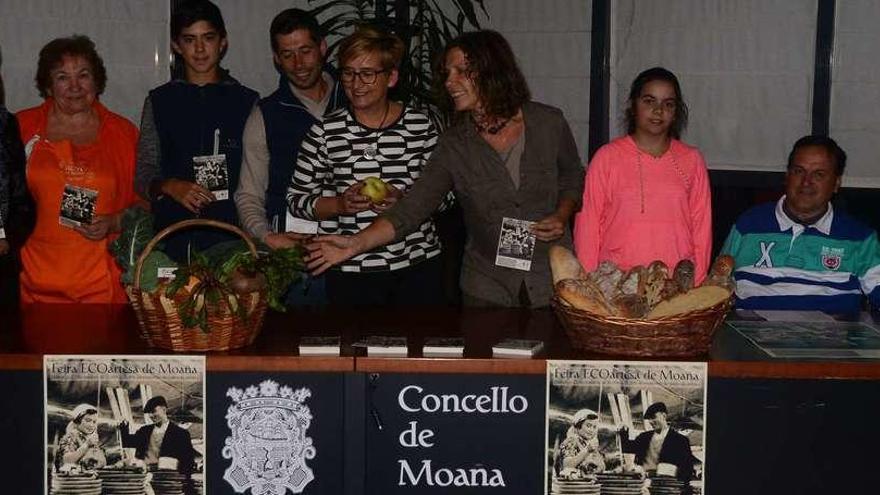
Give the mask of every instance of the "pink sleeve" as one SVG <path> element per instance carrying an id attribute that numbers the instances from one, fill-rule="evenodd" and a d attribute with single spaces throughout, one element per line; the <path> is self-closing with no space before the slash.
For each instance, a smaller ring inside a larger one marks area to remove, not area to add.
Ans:
<path id="1" fill-rule="evenodd" d="M 689 205 L 691 213 L 691 229 L 693 238 L 695 259 L 695 283 L 700 284 L 706 276 L 709 268 L 712 246 L 712 222 L 711 193 L 707 170 L 704 159 L 700 153 L 696 152 L 696 161 L 694 169 L 694 182 L 689 195 Z"/>
<path id="2" fill-rule="evenodd" d="M 603 217 L 607 188 L 607 179 L 604 175 L 609 160 L 607 150 L 601 147 L 589 165 L 585 181 L 582 210 L 575 216 L 574 233 L 574 244 L 576 255 L 586 271 L 594 271 L 598 264 L 601 229 L 601 221 Z"/>

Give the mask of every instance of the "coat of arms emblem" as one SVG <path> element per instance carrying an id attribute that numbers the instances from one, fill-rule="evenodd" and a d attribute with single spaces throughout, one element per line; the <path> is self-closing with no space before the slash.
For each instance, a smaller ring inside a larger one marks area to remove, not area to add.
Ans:
<path id="1" fill-rule="evenodd" d="M 823 267 L 829 270 L 837 270 L 840 268 L 844 251 L 842 248 L 836 248 L 822 247 L 821 260 Z"/>
<path id="2" fill-rule="evenodd" d="M 231 459 L 232 463 L 225 471 L 224 478 L 237 493 L 243 493 L 250 488 L 252 495 L 285 495 L 288 489 L 294 493 L 301 493 L 314 476 L 306 461 L 315 458 L 316 451 L 311 438 L 306 435 L 312 416 L 309 409 L 304 403 L 312 394 L 308 388 L 293 389 L 268 379 L 256 386 L 250 386 L 243 390 L 233 387 L 227 389 L 227 395 L 234 402 L 228 408 L 226 418 L 232 435 L 226 438 L 222 453 L 224 459 Z"/>

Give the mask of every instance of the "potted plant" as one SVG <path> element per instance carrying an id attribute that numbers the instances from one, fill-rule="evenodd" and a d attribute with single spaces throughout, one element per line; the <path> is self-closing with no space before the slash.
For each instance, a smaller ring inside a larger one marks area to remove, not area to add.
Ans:
<path id="1" fill-rule="evenodd" d="M 391 0 L 308 0 L 313 7 L 310 12 L 318 19 L 330 15 L 320 24 L 331 41 L 327 55 L 334 53 L 341 38 L 351 33 L 361 24 L 373 24 L 396 34 L 404 41 L 407 51 L 400 69 L 400 82 L 392 96 L 429 115 L 440 130 L 449 125 L 448 117 L 438 110 L 433 89 L 434 79 L 432 72 L 432 65 L 437 54 L 441 52 L 447 43 L 466 30 L 480 29 L 478 10 L 488 17 L 483 0 Z"/>

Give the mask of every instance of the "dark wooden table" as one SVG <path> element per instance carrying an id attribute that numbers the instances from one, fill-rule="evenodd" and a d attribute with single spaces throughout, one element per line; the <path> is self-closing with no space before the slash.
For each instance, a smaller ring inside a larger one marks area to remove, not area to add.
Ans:
<path id="1" fill-rule="evenodd" d="M 880 443 L 880 430 L 869 426 L 873 412 L 880 408 L 880 361 L 799 361 L 770 359 L 729 327 L 720 328 L 709 354 L 691 359 L 708 361 L 708 429 L 709 489 L 712 494 L 844 493 L 873 492 L 874 447 Z M 454 308 L 428 308 L 399 310 L 294 310 L 284 314 L 269 312 L 263 330 L 252 346 L 229 352 L 207 353 L 208 372 L 316 372 L 345 373 L 346 380 L 366 380 L 360 372 L 439 379 L 431 374 L 462 375 L 462 381 L 481 375 L 503 374 L 518 383 L 535 380 L 546 371 L 546 359 L 611 359 L 615 357 L 574 350 L 551 310 L 481 310 Z M 0 312 L 0 374 L 4 373 L 3 396 L 25 404 L 41 404 L 42 359 L 44 354 L 165 354 L 169 352 L 149 347 L 141 339 L 133 312 L 127 306 L 37 305 L 21 310 Z M 39 422 L 24 429 L 21 417 L 10 414 L 0 418 L 0 429 L 13 444 L 32 445 L 28 455 L 7 448 L 0 458 L 0 466 L 16 466 L 16 456 L 40 459 Z M 367 335 L 407 335 L 410 358 L 373 358 L 356 355 L 350 344 Z M 541 339 L 546 343 L 546 352 L 534 359 L 491 359 L 491 345 L 506 337 Z M 305 335 L 341 335 L 344 346 L 340 357 L 298 357 L 298 337 Z M 423 359 L 420 354 L 425 337 L 464 336 L 465 359 Z M 29 471 L 7 470 L 7 475 L 40 477 L 38 462 Z M 21 406 L 13 409 L 19 416 L 30 410 Z M 38 405 L 27 416 L 40 417 Z M 365 420 L 355 414 L 354 421 L 362 427 Z M 363 408 L 364 396 L 351 404 Z"/>
<path id="2" fill-rule="evenodd" d="M 413 309 L 298 309 L 286 313 L 268 312 L 262 332 L 251 346 L 233 351 L 208 353 L 208 370 L 256 369 L 260 370 L 395 371 L 445 373 L 511 373 L 544 374 L 546 367 L 545 359 L 612 359 L 616 357 L 573 349 L 551 309 L 469 309 L 446 307 Z M 168 351 L 149 347 L 140 337 L 136 320 L 129 306 L 109 305 L 53 305 L 47 304 L 0 312 L 0 369 L 41 369 L 43 354 L 162 354 Z M 770 359 L 738 334 L 723 326 L 717 332 L 711 353 L 691 359 L 708 361 L 710 377 L 737 378 L 763 378 L 880 379 L 880 361 L 801 361 Z M 357 357 L 350 344 L 368 335 L 396 335 L 408 337 L 409 358 L 403 359 Z M 546 351 L 534 360 L 491 359 L 491 345 L 507 337 L 538 339 L 546 342 Z M 342 357 L 298 358 L 298 338 L 304 335 L 338 335 L 342 337 Z M 461 336 L 465 338 L 465 359 L 421 359 L 421 350 L 425 337 Z"/>

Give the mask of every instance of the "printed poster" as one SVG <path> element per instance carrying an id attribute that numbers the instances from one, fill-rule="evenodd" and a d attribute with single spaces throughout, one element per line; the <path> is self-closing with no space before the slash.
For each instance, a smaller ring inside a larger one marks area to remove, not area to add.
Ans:
<path id="1" fill-rule="evenodd" d="M 45 450 L 46 493 L 54 495 L 92 495 L 109 494 L 148 495 L 204 495 L 205 451 L 205 361 L 203 356 L 44 356 Z"/>
<path id="2" fill-rule="evenodd" d="M 707 363 L 673 362 L 566 361 L 547 361 L 547 381 L 545 494 L 652 495 L 686 495 L 703 493 L 706 444 L 706 414 Z"/>

